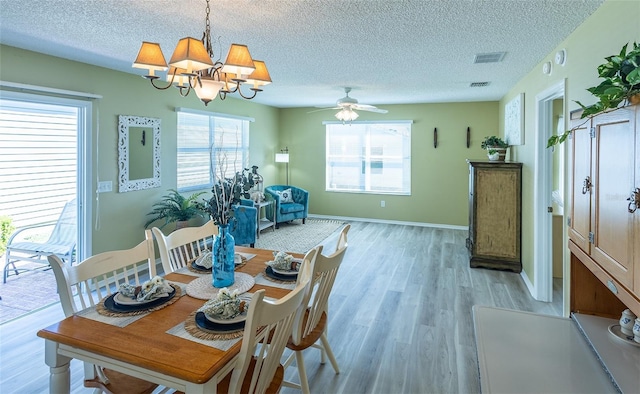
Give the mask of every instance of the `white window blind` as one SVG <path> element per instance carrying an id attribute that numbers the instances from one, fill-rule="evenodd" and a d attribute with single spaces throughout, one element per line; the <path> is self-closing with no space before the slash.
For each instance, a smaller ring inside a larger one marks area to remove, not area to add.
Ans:
<path id="1" fill-rule="evenodd" d="M 73 107 L 7 99 L 0 99 L 0 214 L 12 217 L 14 226 L 21 227 L 56 220 L 66 202 L 76 197 L 77 173 L 77 136 L 79 109 Z"/>
<path id="2" fill-rule="evenodd" d="M 222 115 L 218 114 L 212 115 L 205 112 L 192 112 L 178 111 L 177 138 L 177 185 L 179 191 L 187 191 L 203 189 L 212 187 L 214 174 L 219 176 L 221 169 L 227 178 L 247 167 L 249 162 L 249 119 Z"/>
<path id="3" fill-rule="evenodd" d="M 369 122 L 354 122 L 350 124 L 332 123 L 326 123 L 326 191 L 407 195 L 411 195 L 411 121 L 398 121 L 381 123 Z"/>

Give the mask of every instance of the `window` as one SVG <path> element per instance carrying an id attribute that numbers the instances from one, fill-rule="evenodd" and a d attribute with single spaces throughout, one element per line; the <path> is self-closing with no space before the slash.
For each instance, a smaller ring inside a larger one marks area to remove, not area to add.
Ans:
<path id="1" fill-rule="evenodd" d="M 177 137 L 177 186 L 179 191 L 187 191 L 203 189 L 212 187 L 214 174 L 219 175 L 222 169 L 225 177 L 230 177 L 248 166 L 249 160 L 249 123 L 252 119 L 212 113 L 179 109 L 178 114 Z M 222 168 L 217 168 L 220 163 L 224 163 Z"/>
<path id="2" fill-rule="evenodd" d="M 350 124 L 346 124 L 331 122 L 326 122 L 326 191 L 384 194 L 411 195 L 411 121 L 396 121 L 394 122 L 354 122 Z"/>

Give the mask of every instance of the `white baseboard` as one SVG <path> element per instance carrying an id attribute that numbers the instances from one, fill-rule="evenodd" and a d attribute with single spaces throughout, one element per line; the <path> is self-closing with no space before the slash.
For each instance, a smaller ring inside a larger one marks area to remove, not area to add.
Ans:
<path id="1" fill-rule="evenodd" d="M 329 219 L 347 221 L 357 221 L 390 224 L 405 225 L 423 227 L 429 227 L 449 229 L 462 230 L 468 230 L 468 226 L 459 226 L 443 224 L 437 224 L 417 222 L 402 221 L 388 220 L 365 218 L 347 217 L 335 216 L 321 215 L 309 214 L 308 218 Z"/>

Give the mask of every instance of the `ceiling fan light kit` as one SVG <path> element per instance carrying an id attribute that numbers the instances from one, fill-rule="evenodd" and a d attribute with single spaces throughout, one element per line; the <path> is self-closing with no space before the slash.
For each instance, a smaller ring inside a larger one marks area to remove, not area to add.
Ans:
<path id="1" fill-rule="evenodd" d="M 350 122 L 357 119 L 359 116 L 356 112 L 349 108 L 344 108 L 334 115 L 339 120 L 343 122 Z"/>
<path id="2" fill-rule="evenodd" d="M 364 111 L 380 113 L 384 114 L 389 112 L 386 110 L 380 109 L 372 105 L 363 104 L 359 104 L 358 100 L 349 96 L 351 89 L 350 87 L 344 87 L 346 96 L 337 100 L 335 107 L 329 107 L 307 112 L 311 113 L 319 111 L 334 109 L 332 110 L 341 110 L 334 116 L 339 120 L 343 122 L 351 122 L 359 117 L 359 114 L 354 110 L 359 110 Z"/>
<path id="3" fill-rule="evenodd" d="M 148 69 L 148 74 L 143 76 L 157 89 L 164 90 L 174 85 L 179 89 L 180 95 L 187 96 L 193 89 L 200 100 L 206 105 L 219 96 L 221 100 L 225 99 L 227 94 L 237 93 L 243 98 L 249 100 L 254 98 L 258 92 L 262 91 L 261 87 L 272 82 L 264 61 L 254 60 L 251 56 L 247 46 L 240 44 L 232 44 L 230 48 L 225 62 L 213 61 L 214 56 L 210 34 L 210 6 L 207 0 L 205 21 L 206 25 L 201 41 L 192 37 L 184 37 L 178 42 L 168 65 L 159 44 L 144 41 L 132 66 L 135 68 Z M 154 73 L 167 70 L 167 85 L 162 86 L 155 83 L 159 77 Z M 254 93 L 247 95 L 241 89 L 246 84 L 253 85 L 249 89 Z"/>

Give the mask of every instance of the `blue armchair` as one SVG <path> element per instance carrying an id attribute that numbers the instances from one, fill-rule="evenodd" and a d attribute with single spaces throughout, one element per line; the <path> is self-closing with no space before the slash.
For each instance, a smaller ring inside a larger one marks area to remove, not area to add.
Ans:
<path id="1" fill-rule="evenodd" d="M 256 242 L 257 228 L 257 209 L 254 205 L 254 201 L 242 199 L 240 204 L 234 207 L 234 219 L 230 226 L 230 232 L 234 239 L 236 245 L 249 245 L 253 248 Z"/>
<path id="2" fill-rule="evenodd" d="M 274 214 L 277 229 L 280 223 L 286 222 L 297 219 L 302 219 L 302 223 L 304 224 L 308 215 L 309 194 L 306 190 L 292 186 L 284 185 L 273 185 L 265 188 L 264 190 L 266 199 L 275 201 L 275 216 Z M 287 189 L 291 189 L 291 198 L 290 202 L 281 196 L 281 193 Z"/>

